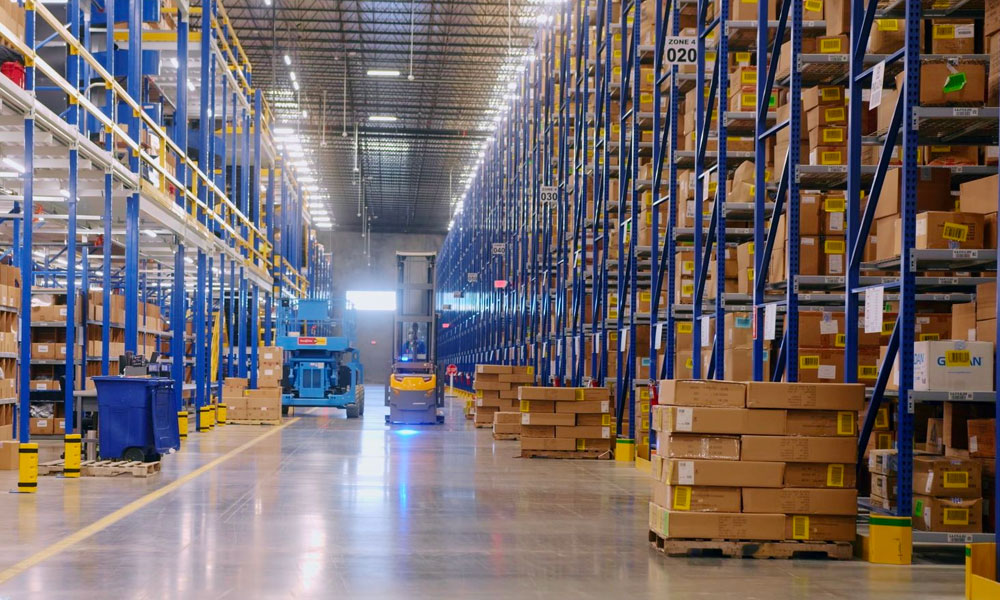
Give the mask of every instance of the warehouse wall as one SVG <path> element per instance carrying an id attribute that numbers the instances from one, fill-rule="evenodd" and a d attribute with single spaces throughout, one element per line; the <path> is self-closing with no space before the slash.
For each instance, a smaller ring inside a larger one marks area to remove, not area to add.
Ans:
<path id="1" fill-rule="evenodd" d="M 395 251 L 439 251 L 445 235 L 427 234 L 396 234 L 374 233 L 371 241 L 372 253 L 370 267 L 368 258 L 363 251 L 363 241 L 358 232 L 334 232 L 332 239 L 320 240 L 334 252 L 334 284 L 335 292 L 342 295 L 346 290 L 394 290 L 396 272 Z M 376 311 L 358 311 L 357 330 L 359 347 L 366 374 L 366 383 L 374 385 L 384 385 L 388 378 L 390 368 L 392 336 L 392 313 Z"/>

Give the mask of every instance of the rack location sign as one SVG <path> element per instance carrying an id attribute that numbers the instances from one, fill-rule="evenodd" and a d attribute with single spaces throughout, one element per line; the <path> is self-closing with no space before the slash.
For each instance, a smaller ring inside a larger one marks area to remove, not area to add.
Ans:
<path id="1" fill-rule="evenodd" d="M 457 375 L 458 370 L 456 364 L 449 364 L 446 368 L 446 375 L 450 376 L 454 376 Z"/>
<path id="2" fill-rule="evenodd" d="M 558 190 L 557 186 L 547 185 L 542 185 L 540 188 L 540 200 L 543 205 L 555 205 L 558 197 Z"/>
<path id="3" fill-rule="evenodd" d="M 698 50 L 697 37 L 667 37 L 665 41 L 664 50 L 664 64 L 669 65 L 678 65 L 693 64 L 697 62 Z"/>
<path id="4" fill-rule="evenodd" d="M 497 243 L 492 243 L 492 255 L 503 255 L 506 251 L 506 243 L 501 242 Z"/>
<path id="5" fill-rule="evenodd" d="M 471 273 L 467 273 L 467 281 L 470 283 L 477 283 L 478 281 L 478 273 L 476 272 L 469 272 Z"/>

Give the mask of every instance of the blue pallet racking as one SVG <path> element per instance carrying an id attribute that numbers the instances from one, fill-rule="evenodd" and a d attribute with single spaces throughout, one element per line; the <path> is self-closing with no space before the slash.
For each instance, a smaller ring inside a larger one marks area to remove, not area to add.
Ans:
<path id="1" fill-rule="evenodd" d="M 31 366 L 62 367 L 66 434 L 78 429 L 80 408 L 92 406 L 83 378 L 113 371 L 112 338 L 120 339 L 126 350 L 149 354 L 170 342 L 170 373 L 178 382 L 192 381 L 176 387 L 178 407 L 185 406 L 190 393 L 199 429 L 200 409 L 218 395 L 224 374 L 246 373 L 260 342 L 269 343 L 272 336 L 272 308 L 277 297 L 331 295 L 331 258 L 317 241 L 304 212 L 306 193 L 289 167 L 260 90 L 253 87 L 251 69 L 220 2 L 192 6 L 182 1 L 151 14 L 140 2 L 94 5 L 71 0 L 64 5 L 23 4 L 24 30 L 19 32 L 17 19 L 0 23 L 3 42 L 24 57 L 25 86 L 0 76 L 5 131 L 23 137 L 22 143 L 5 145 L 4 163 L 15 172 L 4 174 L 5 188 L 15 187 L 9 255 L 20 270 L 20 326 L 17 436 L 23 442 L 30 440 Z M 66 295 L 66 359 L 32 359 L 32 333 L 49 325 L 31 319 L 31 294 Z M 238 330 L 238 362 L 232 337 L 210 348 L 214 330 L 222 332 L 222 320 L 229 331 Z M 146 326 L 159 321 L 146 309 L 158 308 L 169 321 L 169 330 Z M 212 370 L 213 349 L 220 357 L 228 346 L 228 369 Z M 100 352 L 89 352 L 89 331 L 101 336 Z M 112 308 L 112 298 L 122 298 L 121 323 Z M 101 298 L 101 314 L 91 314 L 90 301 Z M 117 26 L 109 27 L 107 14 L 116 14 Z M 106 93 L 91 93 L 98 84 Z"/>
<path id="2" fill-rule="evenodd" d="M 729 312 L 750 313 L 753 326 L 752 379 L 797 381 L 800 377 L 799 311 L 845 311 L 843 381 L 867 383 L 871 400 L 860 432 L 859 455 L 865 451 L 878 409 L 894 401 L 898 440 L 913 440 L 913 403 L 958 400 L 994 402 L 995 393 L 954 394 L 912 391 L 914 330 L 918 302 L 971 302 L 976 284 L 995 283 L 996 251 L 915 250 L 916 178 L 932 169 L 948 169 L 955 183 L 997 173 L 993 166 L 929 166 L 917 162 L 918 146 L 933 143 L 996 145 L 999 115 L 995 107 L 932 107 L 919 105 L 920 62 L 943 58 L 921 54 L 919 30 L 929 17 L 983 17 L 983 1 L 856 0 L 850 4 L 850 42 L 846 48 L 807 50 L 803 42 L 820 35 L 828 25 L 799 0 L 759 3 L 755 20 L 730 20 L 731 0 L 658 1 L 647 3 L 583 0 L 557 8 L 537 36 L 536 55 L 514 79 L 512 98 L 464 196 L 438 263 L 439 300 L 448 329 L 440 336 L 444 360 L 458 363 L 467 390 L 477 361 L 535 365 L 543 384 L 615 385 L 619 436 L 636 430 L 636 389 L 676 375 L 680 343 L 693 348 L 690 375 L 723 379 L 727 371 L 723 322 Z M 845 234 L 843 274 L 801 274 L 799 219 L 803 196 L 815 192 L 844 194 Z M 846 164 L 815 164 L 800 159 L 807 119 L 798 101 L 804 90 L 818 85 L 841 86 L 848 95 Z M 894 260 L 872 260 L 867 253 L 875 207 L 897 146 L 902 180 L 902 256 Z M 900 308 L 891 329 L 883 329 L 889 354 L 877 371 L 858 360 L 860 308 L 865 292 L 878 286 Z M 862 110 L 874 72 L 883 68 L 886 82 L 904 70 L 901 94 L 887 131 L 862 136 Z M 738 63 L 754 73 L 755 98 L 787 97 L 787 111 L 780 114 L 769 101 L 750 109 L 730 104 L 729 66 Z M 726 251 L 752 241 L 754 278 L 746 295 L 726 290 Z M 903 19 L 906 33 L 901 50 L 885 55 L 866 51 L 874 19 Z M 664 58 L 667 38 L 682 35 L 697 37 L 698 59 L 692 66 L 669 65 Z M 728 180 L 745 160 L 754 162 L 751 201 L 736 203 Z M 897 514 L 909 514 L 911 445 L 902 443 Z M 689 303 L 679 299 L 680 252 L 693 252 L 693 287 Z M 694 140 L 681 140 L 680 110 L 685 94 L 695 103 Z M 686 211 L 678 187 L 687 170 L 693 171 L 694 211 Z M 780 135 L 788 139 L 781 168 L 771 173 L 769 148 Z M 652 69 L 652 110 L 643 112 L 642 68 Z M 648 209 L 651 245 L 637 244 L 639 218 Z M 900 374 L 900 392 L 886 390 L 893 357 Z M 916 541 L 946 542 L 948 535 L 914 532 Z M 784 277 L 769 273 L 776 252 L 784 259 Z M 753 150 L 732 148 L 730 136 L 753 140 Z M 638 347 L 636 332 L 649 325 L 649 347 Z M 960 270 L 958 277 L 935 277 L 922 271 Z M 638 312 L 639 298 L 649 292 L 650 313 Z M 640 164 L 651 155 L 650 178 L 640 177 Z M 648 356 L 650 380 L 636 376 Z M 493 243 L 504 243 L 503 253 L 493 256 Z M 683 228 L 678 221 L 685 214 L 694 221 Z M 503 289 L 493 287 L 496 280 L 509 281 Z M 962 60 L 984 61 L 980 54 Z"/>

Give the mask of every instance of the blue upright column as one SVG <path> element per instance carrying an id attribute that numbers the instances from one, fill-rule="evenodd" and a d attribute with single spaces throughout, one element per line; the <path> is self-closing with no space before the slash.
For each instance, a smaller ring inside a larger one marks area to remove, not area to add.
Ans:
<path id="1" fill-rule="evenodd" d="M 30 411 L 30 388 L 27 384 L 30 380 L 31 340 L 31 290 L 33 282 L 32 240 L 33 230 L 33 171 L 35 112 L 26 113 L 24 124 L 24 134 L 25 152 L 24 159 L 23 212 L 22 237 L 19 260 L 22 281 L 21 288 L 19 379 L 18 438 L 21 443 L 29 443 Z M 36 14 L 32 3 L 25 6 L 26 31 L 25 38 L 29 47 L 34 47 Z M 35 90 L 35 67 L 30 63 L 25 70 L 25 90 L 32 95 Z"/>
<path id="2" fill-rule="evenodd" d="M 138 286 L 139 266 L 139 211 L 140 195 L 136 190 L 126 198 L 125 232 L 125 337 L 124 342 L 126 351 L 136 352 L 138 348 L 138 314 L 139 292 Z M 142 89 L 141 22 L 142 0 L 128 0 L 129 9 L 128 32 L 128 46 L 127 91 L 129 96 L 141 106 L 143 98 Z M 129 136 L 140 144 L 142 123 L 138 112 L 133 110 L 127 119 Z M 129 168 L 141 181 L 138 151 L 130 151 L 129 156 Z"/>

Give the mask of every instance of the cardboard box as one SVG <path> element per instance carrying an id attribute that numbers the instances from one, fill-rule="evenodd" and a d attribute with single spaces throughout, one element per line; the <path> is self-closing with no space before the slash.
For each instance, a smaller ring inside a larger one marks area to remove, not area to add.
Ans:
<path id="1" fill-rule="evenodd" d="M 950 171 L 946 169 L 928 169 L 919 171 L 917 185 L 917 211 L 952 211 L 956 207 L 951 194 L 951 180 Z M 888 170 L 874 215 L 876 219 L 899 215 L 902 190 L 901 169 L 896 168 Z M 882 236 L 878 233 L 880 241 Z"/>
<path id="2" fill-rule="evenodd" d="M 695 538 L 755 540 L 778 540 L 784 536 L 784 515 L 770 514 L 719 513 L 705 512 L 669 511 L 660 509 L 654 530 L 667 538 L 675 538 L 680 539 Z"/>
<path id="3" fill-rule="evenodd" d="M 741 408 L 745 406 L 746 388 L 743 383 L 707 380 L 665 380 L 660 382 L 659 395 L 660 404 L 687 406 L 720 407 L 726 407 Z"/>
<path id="4" fill-rule="evenodd" d="M 54 433 L 54 418 L 36 418 L 32 417 L 29 421 L 29 433 L 32 435 L 48 435 Z"/>
<path id="5" fill-rule="evenodd" d="M 779 462 L 708 460 L 690 460 L 670 459 L 664 462 L 662 482 L 680 485 L 696 485 L 741 487 L 753 485 L 759 487 L 782 487 L 784 465 Z"/>
<path id="6" fill-rule="evenodd" d="M 19 442 L 11 440 L 0 441 L 0 470 L 19 470 Z"/>
<path id="7" fill-rule="evenodd" d="M 523 426 L 520 442 L 521 450 L 555 451 L 575 451 L 577 448 L 576 439 L 547 437 L 543 438 L 527 437 Z"/>
<path id="8" fill-rule="evenodd" d="M 897 477 L 893 475 L 871 474 L 871 494 L 890 501 L 894 504 L 897 497 Z"/>
<path id="9" fill-rule="evenodd" d="M 971 419 L 967 421 L 968 441 L 968 449 L 971 457 L 980 458 L 992 458 L 996 456 L 995 419 Z"/>
<path id="10" fill-rule="evenodd" d="M 505 365 L 498 365 L 480 364 L 476 366 L 476 374 L 508 374 L 513 372 L 512 367 Z"/>
<path id="11" fill-rule="evenodd" d="M 977 336 L 976 317 L 976 305 L 973 301 L 969 303 L 964 303 L 952 304 L 951 308 L 952 324 L 950 337 L 954 340 L 976 341 Z"/>
<path id="12" fill-rule="evenodd" d="M 854 542 L 857 535 L 856 516 L 816 515 L 786 515 L 785 540 L 813 541 L 832 542 L 837 541 Z"/>
<path id="13" fill-rule="evenodd" d="M 521 424 L 521 435 L 522 439 L 527 438 L 555 438 L 555 426 L 527 425 Z"/>
<path id="14" fill-rule="evenodd" d="M 667 458 L 706 459 L 723 460 L 740 460 L 740 440 L 738 436 L 704 435 L 673 433 L 663 435 L 658 438 L 659 447 L 657 451 L 660 456 Z"/>
<path id="15" fill-rule="evenodd" d="M 857 515 L 857 492 L 853 489 L 786 488 L 774 489 L 744 487 L 742 491 L 743 513 L 767 513 L 780 512 L 788 514 L 819 515 Z"/>
<path id="16" fill-rule="evenodd" d="M 995 347 L 997 339 L 996 335 L 997 331 L 996 319 L 989 319 L 976 322 L 975 337 L 976 341 L 991 343 Z"/>
<path id="17" fill-rule="evenodd" d="M 856 469 L 854 463 L 795 463 L 791 462 L 786 464 L 783 483 L 783 487 L 810 488 L 856 488 Z"/>
<path id="18" fill-rule="evenodd" d="M 560 438 L 605 439 L 610 439 L 612 436 L 612 431 L 610 426 L 556 426 L 555 437 Z"/>
<path id="19" fill-rule="evenodd" d="M 919 341 L 914 343 L 914 362 L 913 389 L 918 390 L 969 391 L 993 391 L 993 345 L 988 342 L 972 342 L 957 340 L 939 340 L 937 341 Z"/>
<path id="20" fill-rule="evenodd" d="M 556 402 L 552 401 L 538 400 L 518 400 L 519 411 L 523 413 L 554 413 L 555 411 Z"/>
<path id="21" fill-rule="evenodd" d="M 527 425 L 538 426 L 575 425 L 575 415 L 571 414 L 545 413 L 521 412 L 521 426 Z"/>
<path id="22" fill-rule="evenodd" d="M 652 427 L 658 431 L 709 434 L 745 434 L 780 435 L 785 432 L 785 411 L 775 410 L 754 410 L 734 408 L 685 407 L 658 405 L 653 408 L 653 422 Z"/>
<path id="23" fill-rule="evenodd" d="M 821 410 L 838 410 L 859 411 L 863 409 L 865 396 L 864 384 L 807 383 L 748 382 L 746 393 L 746 407 L 751 408 L 812 409 Z"/>
<path id="24" fill-rule="evenodd" d="M 905 20 L 901 19 L 883 19 L 875 18 L 870 35 L 868 45 L 868 52 L 871 54 L 891 54 L 903 47 L 905 40 Z"/>
<path id="25" fill-rule="evenodd" d="M 982 496 L 982 471 L 981 464 L 973 460 L 922 456 L 915 456 L 913 460 L 913 489 L 914 493 L 937 497 L 974 498 Z"/>
<path id="26" fill-rule="evenodd" d="M 554 409 L 556 413 L 580 414 L 607 414 L 611 412 L 612 404 L 610 400 L 589 400 L 585 401 L 580 401 L 566 402 L 560 401 L 554 403 Z M 531 401 L 531 405 L 535 405 L 538 401 Z"/>
<path id="27" fill-rule="evenodd" d="M 741 459 L 745 461 L 815 462 L 826 463 L 841 463 L 852 464 L 856 462 L 857 446 L 855 437 L 800 437 L 744 435 L 741 441 Z"/>
<path id="28" fill-rule="evenodd" d="M 682 486 L 672 486 L 655 480 L 652 484 L 652 501 L 657 504 L 676 511 L 707 512 L 727 512 L 738 513 L 741 509 L 741 499 L 740 488 L 730 487 Z"/>
<path id="29" fill-rule="evenodd" d="M 948 106 L 971 105 L 982 106 L 986 99 L 986 65 L 968 62 L 964 62 L 952 65 L 941 62 L 921 63 L 920 78 L 920 104 L 924 106 Z M 944 90 L 945 83 L 953 73 L 949 68 L 953 68 L 966 76 L 966 83 L 961 89 L 948 92 Z"/>
<path id="30" fill-rule="evenodd" d="M 977 284 L 975 301 L 976 307 L 976 320 L 986 320 L 996 318 L 997 285 L 994 283 Z"/>
<path id="31" fill-rule="evenodd" d="M 853 411 L 786 410 L 784 435 L 853 437 L 858 435 L 857 429 L 858 413 Z"/>
<path id="32" fill-rule="evenodd" d="M 920 495 L 914 495 L 913 500 L 913 527 L 920 530 L 959 533 L 977 533 L 982 532 L 982 498 L 939 498 Z"/>
<path id="33" fill-rule="evenodd" d="M 933 19 L 931 23 L 931 54 L 973 54 L 975 50 L 975 22 L 971 19 Z"/>
<path id="34" fill-rule="evenodd" d="M 521 386 L 518 390 L 518 400 L 561 401 L 572 401 L 576 400 L 576 388 L 555 387 Z"/>
<path id="35" fill-rule="evenodd" d="M 917 214 L 915 228 L 915 249 L 983 249 L 984 243 L 985 219 L 983 215 L 971 213 L 932 211 Z M 900 254 L 898 243 L 901 239 L 901 220 L 897 219 L 894 223 L 894 256 Z"/>

